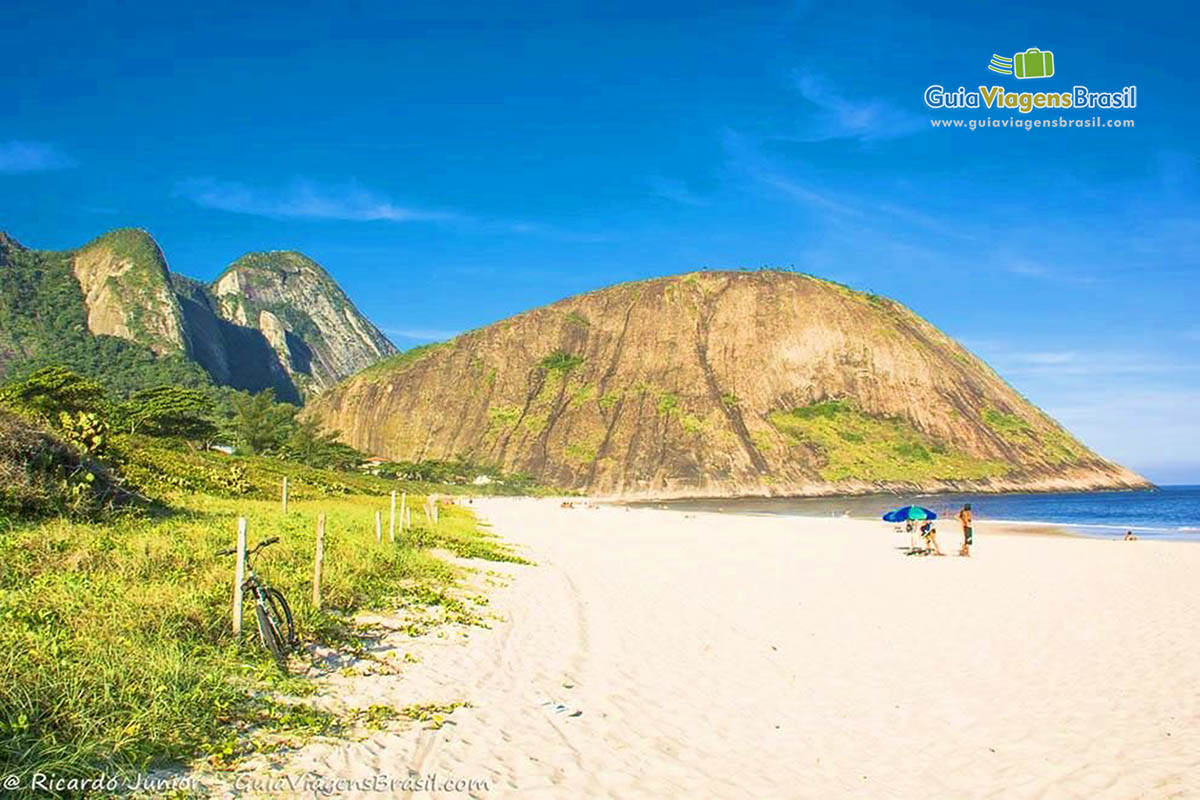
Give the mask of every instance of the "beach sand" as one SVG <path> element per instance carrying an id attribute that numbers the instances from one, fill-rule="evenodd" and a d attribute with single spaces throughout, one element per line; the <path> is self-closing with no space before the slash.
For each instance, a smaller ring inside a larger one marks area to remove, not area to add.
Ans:
<path id="1" fill-rule="evenodd" d="M 398 674 L 347 679 L 334 693 L 347 705 L 469 701 L 438 731 L 415 725 L 351 743 L 314 742 L 272 766 L 260 761 L 244 767 L 242 777 L 300 774 L 368 778 L 376 773 L 488 780 L 491 791 L 414 793 L 418 797 L 1155 798 L 1200 796 L 1200 545 L 978 533 L 972 559 L 959 558 L 957 525 L 941 525 L 942 558 L 905 556 L 908 537 L 885 524 L 841 519 L 758 517 L 612 507 L 563 509 L 552 500 L 489 499 L 472 506 L 536 565 L 475 565 L 512 577 L 490 591 L 493 628 L 395 643 L 421 659 Z M 366 790 L 340 796 L 380 797 Z"/>

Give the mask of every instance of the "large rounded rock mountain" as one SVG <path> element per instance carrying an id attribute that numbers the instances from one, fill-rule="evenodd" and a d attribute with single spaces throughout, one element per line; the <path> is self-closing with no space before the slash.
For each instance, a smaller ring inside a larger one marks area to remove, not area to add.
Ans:
<path id="1" fill-rule="evenodd" d="M 399 460 L 467 456 L 565 488 L 628 497 L 821 494 L 883 490 L 1052 490 L 1145 487 L 1144 479 L 1090 451 L 964 348 L 899 303 L 805 275 L 774 271 L 702 272 L 625 284 L 566 299 L 434 345 L 389 358 L 317 396 L 306 412 L 341 433 L 344 441 L 367 452 Z"/>

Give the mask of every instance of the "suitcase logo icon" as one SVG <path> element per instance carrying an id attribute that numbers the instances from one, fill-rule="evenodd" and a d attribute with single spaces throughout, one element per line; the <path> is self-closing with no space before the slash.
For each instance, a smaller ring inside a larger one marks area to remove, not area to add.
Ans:
<path id="1" fill-rule="evenodd" d="M 1037 48 L 1030 48 L 1023 52 L 1014 54 L 1012 58 L 993 54 L 987 69 L 1001 74 L 1012 75 L 1019 79 L 1045 78 L 1055 75 L 1054 58 L 1052 51 L 1043 51 Z"/>

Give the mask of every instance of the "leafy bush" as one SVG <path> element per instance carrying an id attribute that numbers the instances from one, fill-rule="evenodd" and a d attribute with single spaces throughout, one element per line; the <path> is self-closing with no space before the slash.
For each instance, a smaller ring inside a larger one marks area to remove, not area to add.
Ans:
<path id="1" fill-rule="evenodd" d="M 539 366 L 542 370 L 557 372 L 564 375 L 575 369 L 582 364 L 584 360 L 582 356 L 561 350 L 557 350 L 544 358 L 539 362 Z"/>
<path id="2" fill-rule="evenodd" d="M 23 379 L 11 382 L 0 389 L 0 400 L 11 407 L 31 414 L 45 421 L 58 420 L 62 414 L 72 415 L 82 412 L 96 413 L 105 409 L 107 402 L 103 388 L 96 382 L 75 373 L 61 366 L 50 366 L 35 371 Z"/>
<path id="3" fill-rule="evenodd" d="M 121 485 L 119 477 L 100 463 L 86 458 L 59 438 L 11 412 L 0 408 L 0 516 L 11 522 L 15 519 L 63 514 L 79 518 L 94 518 L 104 512 L 132 503 L 134 496 Z"/>

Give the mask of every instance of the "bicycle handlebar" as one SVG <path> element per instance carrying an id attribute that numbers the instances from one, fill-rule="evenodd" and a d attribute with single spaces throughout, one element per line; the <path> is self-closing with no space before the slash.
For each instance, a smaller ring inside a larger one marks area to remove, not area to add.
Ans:
<path id="1" fill-rule="evenodd" d="M 254 547 L 246 551 L 247 557 L 266 547 L 279 542 L 279 537 L 272 537 L 261 542 Z M 215 556 L 220 556 L 233 555 L 237 552 L 236 548 L 227 548 L 216 552 Z"/>

